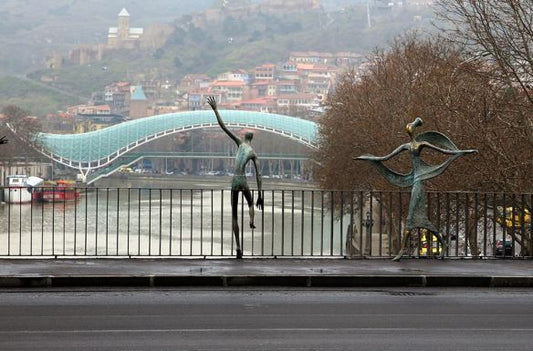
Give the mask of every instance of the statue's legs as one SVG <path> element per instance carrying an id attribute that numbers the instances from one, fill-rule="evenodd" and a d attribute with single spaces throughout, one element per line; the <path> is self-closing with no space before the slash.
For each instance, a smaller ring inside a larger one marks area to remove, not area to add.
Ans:
<path id="1" fill-rule="evenodd" d="M 243 194 L 247 202 L 249 211 L 250 223 L 250 228 L 254 229 L 256 228 L 254 224 L 254 218 L 255 214 L 254 210 L 253 201 L 251 193 L 249 189 L 245 189 L 244 191 L 243 189 Z"/>
<path id="2" fill-rule="evenodd" d="M 242 259 L 242 250 L 240 244 L 240 234 L 238 222 L 238 206 L 239 190 L 232 190 L 231 193 L 232 218 L 232 229 L 234 236 L 236 244 L 236 252 L 237 250 L 236 259 Z"/>
<path id="3" fill-rule="evenodd" d="M 409 237 L 410 239 L 411 233 L 411 229 L 406 229 L 404 232 L 404 236 L 403 236 L 398 254 L 391 260 L 394 261 L 399 261 L 403 255 L 405 251 L 407 244 Z"/>

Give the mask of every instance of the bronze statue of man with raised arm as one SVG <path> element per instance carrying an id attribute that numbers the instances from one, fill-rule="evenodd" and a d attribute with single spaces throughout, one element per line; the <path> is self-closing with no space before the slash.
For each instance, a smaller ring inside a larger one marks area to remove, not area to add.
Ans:
<path id="1" fill-rule="evenodd" d="M 263 211 L 262 185 L 259 164 L 257 156 L 251 145 L 253 137 L 253 133 L 247 132 L 243 141 L 229 130 L 224 123 L 218 111 L 216 99 L 212 96 L 207 98 L 207 102 L 213 110 L 219 124 L 222 129 L 236 144 L 238 148 L 236 155 L 234 175 L 232 180 L 231 189 L 232 223 L 232 230 L 235 238 L 237 249 L 237 258 L 242 259 L 242 250 L 240 242 L 238 219 L 238 202 L 239 192 L 242 192 L 248 204 L 250 220 L 250 228 L 255 228 L 254 219 L 254 209 L 252 195 L 247 183 L 245 169 L 247 164 L 251 159 L 254 165 L 258 190 L 258 198 L 256 204 L 257 208 Z"/>

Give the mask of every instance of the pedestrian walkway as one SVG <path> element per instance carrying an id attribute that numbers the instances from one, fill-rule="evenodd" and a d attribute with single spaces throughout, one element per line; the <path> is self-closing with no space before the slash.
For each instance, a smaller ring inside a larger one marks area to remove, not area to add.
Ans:
<path id="1" fill-rule="evenodd" d="M 240 261 L 232 258 L 218 259 L 145 259 L 141 258 L 121 259 L 96 258 L 92 259 L 0 259 L 0 287 L 108 287 L 119 286 L 142 287 L 172 287 L 201 286 L 224 287 L 247 286 L 328 287 L 450 287 L 454 286 L 487 287 L 533 287 L 533 260 L 503 260 L 405 259 L 399 262 L 382 259 L 353 260 L 349 259 L 291 259 L 287 258 L 267 259 L 246 258 Z"/>

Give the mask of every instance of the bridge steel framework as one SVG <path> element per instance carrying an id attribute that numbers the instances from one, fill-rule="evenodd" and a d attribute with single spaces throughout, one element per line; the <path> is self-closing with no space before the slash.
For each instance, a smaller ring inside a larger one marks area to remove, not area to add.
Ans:
<path id="1" fill-rule="evenodd" d="M 86 176 L 90 171 L 107 166 L 121 156 L 140 146 L 149 142 L 171 134 L 202 128 L 219 127 L 212 111 L 201 111 L 189 111 L 159 115 L 133 120 L 96 131 L 80 134 L 69 134 L 65 135 L 41 133 L 38 138 L 41 146 L 41 152 L 53 160 L 66 166 L 79 170 L 82 175 Z M 248 128 L 267 131 L 290 138 L 311 148 L 316 148 L 317 127 L 314 122 L 293 117 L 261 112 L 230 110 L 221 110 L 221 114 L 228 127 Z"/>

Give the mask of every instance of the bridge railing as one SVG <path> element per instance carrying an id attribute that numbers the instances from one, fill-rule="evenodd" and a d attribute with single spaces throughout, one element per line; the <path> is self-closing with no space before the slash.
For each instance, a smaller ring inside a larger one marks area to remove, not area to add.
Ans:
<path id="1" fill-rule="evenodd" d="M 44 257 L 152 256 L 157 257 L 222 257 L 235 255 L 229 190 L 195 189 L 77 188 L 77 196 L 65 195 L 64 190 L 47 188 L 48 202 L 34 200 L 28 203 L 0 203 L 0 256 L 9 257 L 31 256 Z M 243 198 L 239 202 L 239 218 L 240 236 L 245 257 L 367 257 L 390 258 L 396 253 L 403 235 L 409 197 L 409 192 L 329 191 L 312 190 L 264 190 L 264 211 L 255 209 L 255 229 L 250 228 L 249 210 Z M 529 258 L 533 253 L 531 217 L 532 194 L 508 194 L 453 192 L 428 192 L 427 197 L 429 218 L 438 228 L 449 247 L 442 248 L 435 236 L 420 230 L 412 233 L 407 254 L 413 257 L 425 257 L 438 255 L 444 250 L 444 256 L 456 258 L 476 257 Z M 11 201 L 22 200 L 23 189 L 5 188 Z M 36 199 L 42 193 L 41 189 L 31 189 Z"/>

